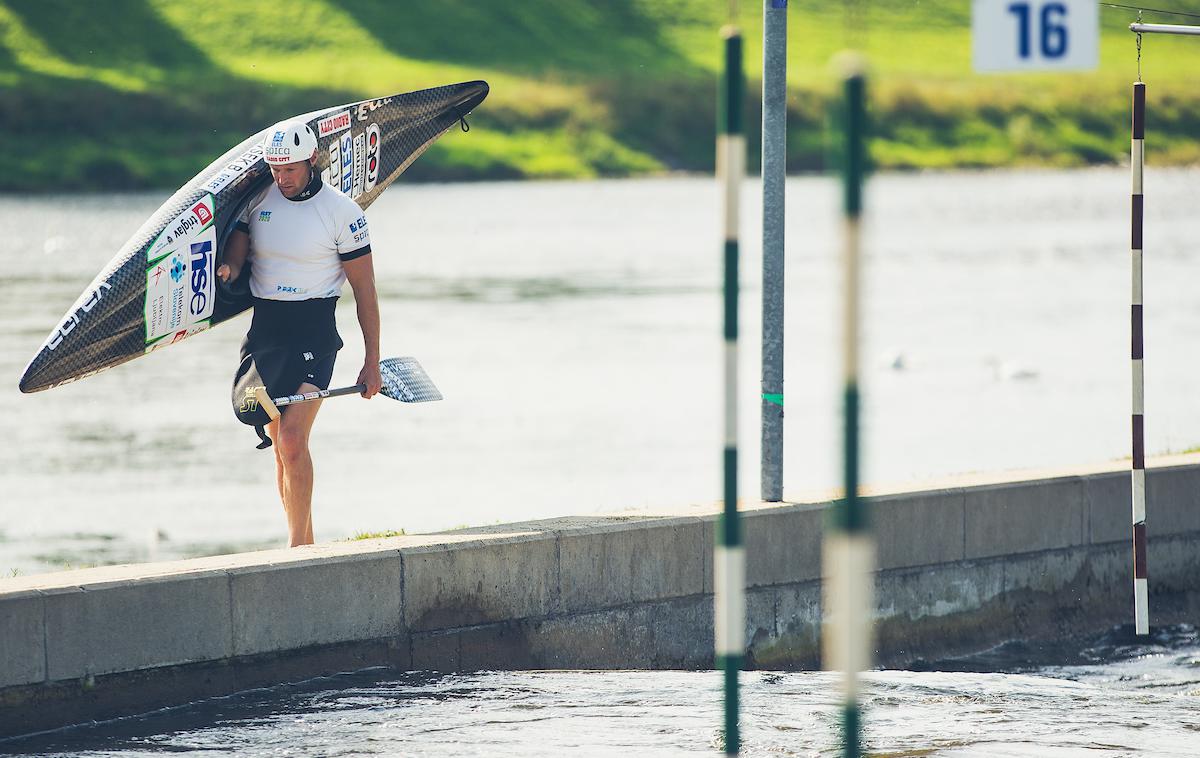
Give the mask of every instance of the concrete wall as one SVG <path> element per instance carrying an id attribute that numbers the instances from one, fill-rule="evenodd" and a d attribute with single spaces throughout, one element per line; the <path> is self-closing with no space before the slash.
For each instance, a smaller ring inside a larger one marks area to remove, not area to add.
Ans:
<path id="1" fill-rule="evenodd" d="M 692 668 L 712 665 L 712 553 L 715 508 L 698 508 L 670 514 L 559 519 L 481 529 L 145 565 L 106 567 L 0 581 L 0 735 L 132 712 L 255 686 L 379 664 L 426 670 L 545 668 Z M 877 660 L 886 666 L 976 649 L 1016 636 L 1026 639 L 1128 620 L 1132 610 L 1128 472 L 1100 470 L 1021 481 L 956 481 L 935 489 L 872 497 L 878 547 Z M 748 595 L 747 660 L 761 669 L 818 666 L 821 612 L 820 549 L 825 503 L 776 505 L 744 504 Z M 1148 480 L 1152 623 L 1197 616 L 1194 588 L 1200 578 L 1200 457 L 1151 469 Z"/>

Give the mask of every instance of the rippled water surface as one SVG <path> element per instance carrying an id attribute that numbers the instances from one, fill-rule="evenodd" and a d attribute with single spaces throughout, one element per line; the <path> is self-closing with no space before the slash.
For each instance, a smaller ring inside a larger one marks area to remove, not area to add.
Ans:
<path id="1" fill-rule="evenodd" d="M 721 693 L 716 672 L 492 672 L 437 676 L 373 669 L 286 687 L 253 691 L 133 718 L 0 743 L 0 752 L 64 756 L 204 755 L 297 756 L 416 755 L 627 756 L 718 754 L 720 746 Z M 865 675 L 865 743 L 870 756 L 1174 756 L 1191 758 L 1200 753 L 1200 637 L 1192 625 L 1157 629 L 1150 643 L 1133 642 L 1125 630 L 1114 630 L 1086 644 L 1034 650 L 1026 644 L 1009 645 L 972 658 L 929 664 L 944 671 L 879 671 Z M 837 680 L 833 673 L 744 673 L 744 755 L 837 756 Z"/>
<path id="2" fill-rule="evenodd" d="M 316 538 L 329 541 L 361 531 L 426 531 L 525 519 L 712 502 L 720 498 L 721 301 L 718 193 L 711 179 L 672 178 L 630 181 L 392 186 L 369 211 L 382 304 L 384 354 L 417 356 L 445 394 L 444 402 L 412 406 L 350 398 L 327 402 L 314 428 Z M 871 484 L 903 483 L 950 473 L 1097 463 L 1128 455 L 1129 172 L 1113 170 L 874 176 L 868 194 L 864 388 L 864 478 Z M 22 368 L 90 279 L 163 199 L 163 194 L 0 199 L 0 574 L 225 552 L 281 544 L 285 533 L 270 458 L 229 412 L 229 388 L 246 317 L 77 384 L 24 397 L 15 387 Z M 786 497 L 797 498 L 839 482 L 837 307 L 838 193 L 832 178 L 795 178 L 788 182 Z M 1200 172 L 1154 170 L 1146 178 L 1146 435 L 1150 453 L 1184 449 L 1199 443 L 1200 303 L 1195 284 L 1200 258 L 1200 219 L 1194 207 Z M 760 262 L 755 184 L 748 183 L 744 228 L 741 495 L 758 494 Z M 351 302 L 341 303 L 338 320 L 346 342 L 334 383 L 352 384 L 363 354 Z"/>

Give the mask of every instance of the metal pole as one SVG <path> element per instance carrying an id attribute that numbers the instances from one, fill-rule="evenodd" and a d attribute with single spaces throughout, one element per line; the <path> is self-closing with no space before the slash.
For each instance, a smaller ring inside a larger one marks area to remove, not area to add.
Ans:
<path id="1" fill-rule="evenodd" d="M 724 72 L 719 94 L 717 150 L 717 173 L 724 190 L 724 330 L 725 353 L 724 368 L 724 508 L 714 548 L 715 648 L 717 663 L 724 671 L 724 726 L 726 754 L 735 755 L 740 751 L 738 673 L 741 667 L 745 648 L 745 558 L 741 538 L 737 499 L 738 300 L 739 288 L 739 191 L 745 168 L 745 147 L 742 112 L 744 86 L 742 64 L 742 39 L 736 27 L 728 26 L 721 31 L 724 41 Z"/>
<path id="2" fill-rule="evenodd" d="M 1130 31 L 1137 33 L 1158 33 L 1179 35 L 1200 36 L 1200 26 L 1131 23 L 1130 26 Z"/>
<path id="3" fill-rule="evenodd" d="M 761 495 L 763 501 L 776 502 L 783 500 L 784 332 L 784 268 L 786 144 L 786 88 L 787 0 L 764 0 L 764 12 L 762 148 L 763 230 L 762 316 Z"/>
<path id="4" fill-rule="evenodd" d="M 1144 384 L 1143 361 L 1143 179 L 1145 111 L 1145 84 L 1139 81 L 1133 84 L 1131 163 L 1132 186 L 1131 227 L 1132 304 L 1131 313 L 1132 403 L 1132 471 L 1131 475 L 1134 573 L 1135 632 L 1138 636 L 1148 634 L 1148 616 L 1146 542 L 1145 522 L 1146 516 L 1146 492 L 1144 458 Z"/>
<path id="5" fill-rule="evenodd" d="M 823 658 L 826 668 L 843 671 L 842 737 L 845 757 L 856 758 L 862 755 L 858 673 L 871 665 L 874 545 L 869 529 L 867 504 L 859 496 L 859 420 L 860 398 L 858 385 L 860 298 L 860 237 L 863 180 L 866 167 L 865 63 L 859 55 L 849 54 L 844 59 L 844 102 L 842 116 L 842 149 L 845 221 L 843 321 L 844 337 L 844 498 L 833 507 L 823 549 L 826 623 Z"/>

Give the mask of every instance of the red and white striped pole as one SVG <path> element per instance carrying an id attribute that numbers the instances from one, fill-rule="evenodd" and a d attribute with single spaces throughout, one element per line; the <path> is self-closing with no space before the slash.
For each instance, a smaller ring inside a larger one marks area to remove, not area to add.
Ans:
<path id="1" fill-rule="evenodd" d="M 1146 494 L 1144 426 L 1143 315 L 1143 185 L 1145 106 L 1145 83 L 1138 81 L 1133 84 L 1132 142 L 1131 147 L 1132 199 L 1131 241 L 1132 287 L 1131 327 L 1132 389 L 1132 474 L 1131 478 L 1134 570 L 1135 631 L 1138 636 L 1148 634 L 1148 603 L 1146 547 Z"/>

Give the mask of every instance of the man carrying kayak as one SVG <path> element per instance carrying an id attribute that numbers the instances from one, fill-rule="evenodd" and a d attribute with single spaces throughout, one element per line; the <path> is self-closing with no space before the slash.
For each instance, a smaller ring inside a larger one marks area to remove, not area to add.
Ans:
<path id="1" fill-rule="evenodd" d="M 356 382 L 367 386 L 362 397 L 371 398 L 383 385 L 379 367 L 380 318 L 366 217 L 357 204 L 334 187 L 324 184 L 316 167 L 317 137 L 303 121 L 283 122 L 267 132 L 263 153 L 274 183 L 248 203 L 229 238 L 216 276 L 226 284 L 236 281 L 249 261 L 249 286 L 253 301 L 253 318 L 241 350 L 241 363 L 235 381 L 235 393 L 241 384 L 251 383 L 266 387 L 272 397 L 328 389 L 338 351 L 343 345 L 335 323 L 335 305 L 345 282 L 349 281 L 356 299 L 358 321 L 364 338 L 365 360 Z M 311 507 L 314 477 L 309 438 L 321 401 L 286 406 L 279 417 L 257 427 L 265 446 L 274 443 L 278 489 L 288 521 L 290 546 L 313 544 Z"/>

